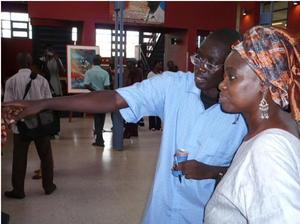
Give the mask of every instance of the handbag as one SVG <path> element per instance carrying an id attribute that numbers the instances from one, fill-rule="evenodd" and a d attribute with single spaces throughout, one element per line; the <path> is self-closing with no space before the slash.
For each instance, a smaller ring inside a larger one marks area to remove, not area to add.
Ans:
<path id="1" fill-rule="evenodd" d="M 18 129 L 20 134 L 27 137 L 32 138 L 42 137 L 54 135 L 55 134 L 59 131 L 54 123 L 54 118 L 53 111 L 47 110 L 46 110 L 34 116 L 28 117 L 30 118 L 25 118 L 24 121 L 18 121 L 17 124 Z M 28 82 L 25 88 L 25 92 L 23 97 L 23 101 L 24 100 L 30 89 L 32 81 L 37 77 L 36 73 L 31 72 L 30 77 L 31 80 Z"/>

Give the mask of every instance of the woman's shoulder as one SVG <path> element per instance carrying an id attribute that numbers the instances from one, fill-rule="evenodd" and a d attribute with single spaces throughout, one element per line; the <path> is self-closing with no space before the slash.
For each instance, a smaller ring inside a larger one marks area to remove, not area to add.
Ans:
<path id="1" fill-rule="evenodd" d="M 220 186 L 224 186 L 219 190 L 227 195 L 228 194 L 233 194 L 237 196 L 238 192 L 231 192 L 225 189 L 230 189 L 230 186 L 241 189 L 245 189 L 252 188 L 254 183 L 259 187 L 261 183 L 267 185 L 277 182 L 272 178 L 274 173 L 279 174 L 283 177 L 289 176 L 295 176 L 299 177 L 300 163 L 300 140 L 290 133 L 281 129 L 268 129 L 261 132 L 257 135 L 249 140 L 242 143 L 229 169 L 220 184 Z M 268 184 L 264 181 L 268 179 Z"/>
<path id="2" fill-rule="evenodd" d="M 285 146 L 291 148 L 295 148 L 297 145 L 299 148 L 300 140 L 300 139 L 291 133 L 285 130 L 276 128 L 272 128 L 270 129 L 266 129 L 247 141 L 245 142 L 252 142 L 253 146 L 257 146 L 255 148 L 259 148 L 258 146 L 267 146 L 265 147 L 271 146 L 270 148 L 275 149 L 273 148 L 281 147 Z"/>
<path id="3" fill-rule="evenodd" d="M 252 162 L 251 161 L 252 166 L 261 166 L 262 163 L 264 167 L 265 166 L 277 166 L 284 167 L 285 165 L 296 166 L 296 167 L 300 166 L 300 139 L 295 136 L 289 132 L 282 129 L 271 128 L 273 129 L 268 129 L 262 132 L 253 138 L 247 141 L 246 144 L 249 144 L 249 149 L 248 153 L 250 158 Z"/>

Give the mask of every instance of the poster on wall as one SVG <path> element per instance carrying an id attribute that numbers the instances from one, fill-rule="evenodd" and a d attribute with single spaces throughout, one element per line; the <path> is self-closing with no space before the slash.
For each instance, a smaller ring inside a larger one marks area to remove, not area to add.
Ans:
<path id="1" fill-rule="evenodd" d="M 155 24 L 160 24 L 164 23 L 165 17 L 165 2 L 163 1 L 126 1 L 125 4 L 124 18 L 124 22 L 133 23 Z M 115 20 L 114 7 L 114 2 L 110 2 L 110 13 L 112 16 L 113 20 Z"/>
<path id="2" fill-rule="evenodd" d="M 83 82 L 84 82 L 84 78 L 86 71 L 92 67 L 93 63 L 93 57 L 97 54 L 99 54 L 99 47 L 95 46 L 87 46 L 71 45 L 67 45 L 67 69 L 68 93 L 85 93 L 90 92 L 89 90 L 85 88 Z"/>

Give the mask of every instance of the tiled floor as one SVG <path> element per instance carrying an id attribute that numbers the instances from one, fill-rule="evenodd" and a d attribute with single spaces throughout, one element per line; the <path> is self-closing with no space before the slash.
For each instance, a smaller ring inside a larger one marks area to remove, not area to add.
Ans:
<path id="1" fill-rule="evenodd" d="M 92 146 L 92 129 L 93 121 L 91 117 L 85 118 L 73 118 L 70 124 L 67 119 L 61 119 L 61 137 L 52 141 L 52 145 L 54 160 L 54 181 L 58 189 L 51 195 L 44 195 L 40 180 L 32 180 L 33 171 L 39 167 L 39 160 L 34 145 L 31 145 L 28 156 L 27 173 L 25 183 L 26 198 L 21 200 L 7 198 L 2 195 L 4 191 L 11 189 L 10 176 L 11 178 L 12 146 L 11 139 L 2 149 L 2 170 L 1 197 L 2 211 L 10 214 L 10 224 L 111 224 L 131 224 L 140 223 L 151 186 L 160 144 L 161 132 L 151 132 L 145 127 L 139 127 L 139 137 L 124 141 L 124 151 L 116 151 L 111 149 L 111 132 L 104 132 L 106 148 L 102 149 Z M 105 130 L 110 130 L 111 126 L 110 116 L 106 117 Z"/>

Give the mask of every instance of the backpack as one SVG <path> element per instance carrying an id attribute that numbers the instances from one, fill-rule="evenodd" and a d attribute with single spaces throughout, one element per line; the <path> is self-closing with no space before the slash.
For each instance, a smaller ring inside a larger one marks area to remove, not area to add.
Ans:
<path id="1" fill-rule="evenodd" d="M 53 111 L 48 110 L 46 111 L 40 112 L 40 113 L 34 116 L 27 118 L 26 118 L 22 121 L 18 121 L 17 124 L 18 130 L 21 135 L 31 138 L 35 138 L 49 136 L 53 135 L 59 131 L 54 123 L 54 118 Z M 30 77 L 31 80 L 28 82 L 25 88 L 25 92 L 23 97 L 23 101 L 31 88 L 31 84 L 34 79 L 36 79 L 37 75 L 36 73 L 31 72 Z"/>

